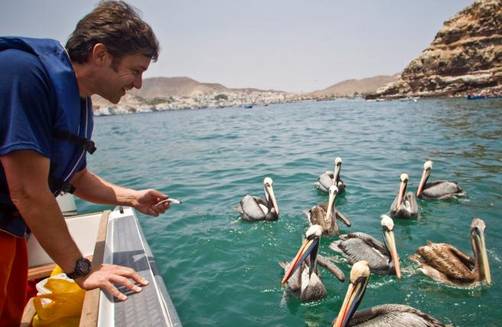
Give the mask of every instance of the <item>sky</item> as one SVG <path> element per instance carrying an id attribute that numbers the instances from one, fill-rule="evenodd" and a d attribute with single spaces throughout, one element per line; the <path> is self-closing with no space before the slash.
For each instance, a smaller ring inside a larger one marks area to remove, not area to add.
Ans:
<path id="1" fill-rule="evenodd" d="M 248 0 L 129 0 L 128 2 L 139 10 L 143 19 L 151 25 L 160 42 L 161 52 L 158 61 L 151 64 L 144 77 L 163 77 L 186 76 L 201 82 L 219 83 L 232 88 L 251 87 L 299 92 L 306 92 L 322 89 L 344 80 L 399 73 L 428 46 L 445 21 L 470 4 L 473 0 Z M 64 44 L 80 18 L 92 10 L 99 1 L 93 0 L 17 0 L 1 2 L 0 7 L 0 35 L 14 35 L 57 39 Z"/>

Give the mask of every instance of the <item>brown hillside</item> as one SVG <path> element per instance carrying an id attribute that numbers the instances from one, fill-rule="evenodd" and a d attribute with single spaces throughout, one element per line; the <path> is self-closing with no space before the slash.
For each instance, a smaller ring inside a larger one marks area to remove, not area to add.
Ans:
<path id="1" fill-rule="evenodd" d="M 315 97 L 331 97 L 335 96 L 340 97 L 351 97 L 351 96 L 364 94 L 376 92 L 376 90 L 388 84 L 388 83 L 396 81 L 399 77 L 399 73 L 391 76 L 382 75 L 368 78 L 360 79 L 352 79 L 343 81 L 333 85 L 325 89 L 313 92 L 309 94 Z"/>

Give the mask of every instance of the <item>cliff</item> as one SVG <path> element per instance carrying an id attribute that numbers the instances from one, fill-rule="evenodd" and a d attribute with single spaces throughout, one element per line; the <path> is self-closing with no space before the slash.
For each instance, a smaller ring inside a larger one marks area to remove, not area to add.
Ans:
<path id="1" fill-rule="evenodd" d="M 469 94 L 492 95 L 502 95 L 502 0 L 478 0 L 444 23 L 432 42 L 417 58 L 413 59 L 403 71 L 399 80 L 380 89 L 368 98 L 381 97 L 424 96 L 464 96 Z"/>

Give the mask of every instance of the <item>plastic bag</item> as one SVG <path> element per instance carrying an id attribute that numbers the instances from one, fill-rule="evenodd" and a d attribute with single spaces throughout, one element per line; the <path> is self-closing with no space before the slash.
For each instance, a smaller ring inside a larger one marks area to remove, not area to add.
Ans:
<path id="1" fill-rule="evenodd" d="M 41 292 L 34 299 L 34 306 L 36 310 L 36 314 L 33 319 L 32 324 L 33 327 L 59 326 L 64 327 L 71 327 L 79 325 L 85 292 L 73 280 L 69 279 L 63 274 L 56 274 L 61 270 L 56 267 L 53 271 L 50 278 L 44 280 L 37 285 L 37 289 Z"/>

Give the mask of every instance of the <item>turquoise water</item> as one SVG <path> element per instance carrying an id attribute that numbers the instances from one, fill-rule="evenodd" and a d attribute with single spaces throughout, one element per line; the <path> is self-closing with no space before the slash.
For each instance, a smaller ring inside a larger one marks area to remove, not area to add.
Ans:
<path id="1" fill-rule="evenodd" d="M 417 102 L 336 101 L 316 102 L 274 105 L 246 110 L 239 108 L 196 110 L 95 118 L 95 135 L 98 151 L 88 159 L 90 168 L 100 175 L 119 184 L 137 188 L 156 188 L 186 202 L 156 219 L 140 215 L 141 224 L 184 326 L 329 326 L 337 314 L 347 287 L 322 270 L 321 274 L 328 291 L 327 299 L 303 305 L 297 298 L 284 295 L 280 285 L 282 271 L 276 262 L 291 259 L 298 249 L 306 224 L 303 211 L 327 198 L 312 186 L 319 174 L 332 168 L 336 155 L 343 158 L 342 177 L 347 185 L 346 194 L 337 199 L 337 207 L 352 219 L 353 226 L 342 231 L 362 231 L 380 237 L 379 215 L 387 212 L 399 185 L 399 176 L 403 171 L 410 175 L 410 189 L 416 190 L 425 158 L 434 160 L 431 179 L 446 179 L 459 181 L 469 196 L 461 200 L 420 202 L 420 219 L 410 221 L 396 220 L 395 232 L 404 274 L 400 282 L 393 277 L 372 275 L 369 287 L 360 308 L 386 303 L 406 303 L 456 326 L 500 326 L 502 319 L 502 221 L 502 100 L 421 100 Z M 474 216 L 485 219 L 486 239 L 494 283 L 492 287 L 468 290 L 451 288 L 435 283 L 417 271 L 408 256 L 427 241 L 448 242 L 470 254 L 469 225 Z M 239 220 L 234 208 L 245 193 L 263 195 L 262 181 L 265 176 L 272 176 L 281 214 L 279 221 L 248 223 Z M 336 238 L 323 237 L 320 251 L 324 255 L 334 255 L 327 245 Z M 79 209 L 93 211 L 104 207 L 79 202 Z M 350 268 L 342 259 L 338 262 L 348 279 Z"/>

